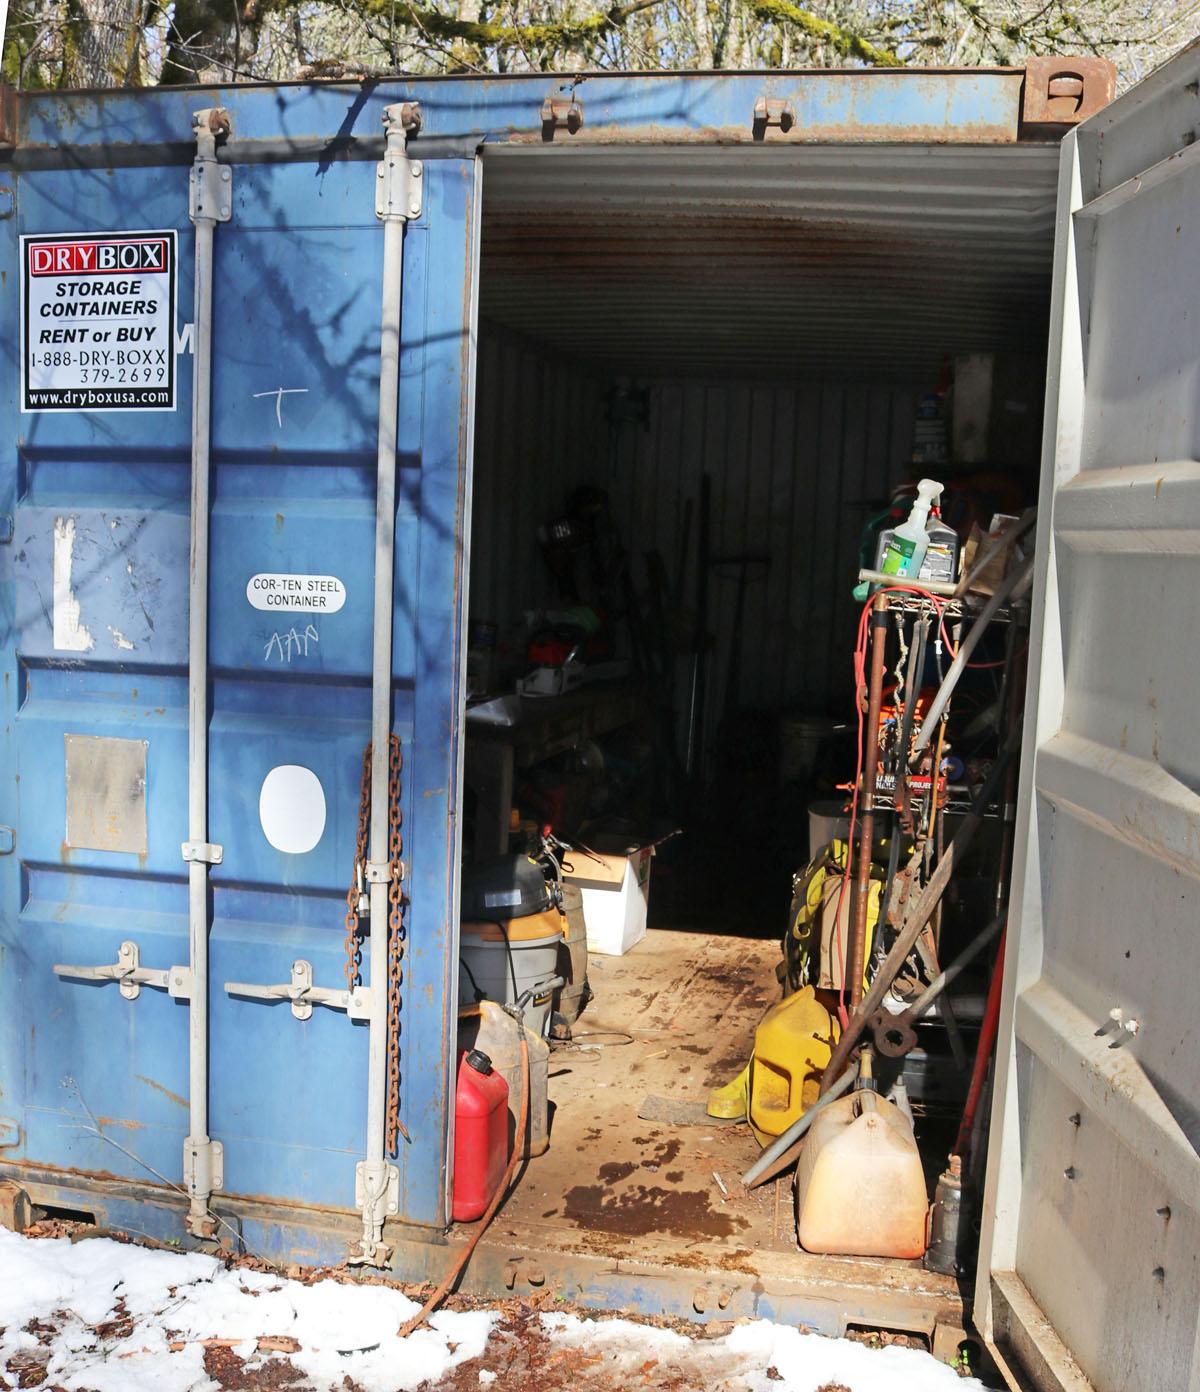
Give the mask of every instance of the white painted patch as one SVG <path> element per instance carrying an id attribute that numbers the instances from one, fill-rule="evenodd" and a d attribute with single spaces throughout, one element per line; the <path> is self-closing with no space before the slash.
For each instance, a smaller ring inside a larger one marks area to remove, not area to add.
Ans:
<path id="1" fill-rule="evenodd" d="M 339 611 L 345 603 L 346 593 L 344 584 L 336 576 L 324 575 L 260 573 L 252 576 L 246 584 L 246 597 L 251 606 L 258 610 L 272 612 L 300 612 L 333 613 Z"/>
<path id="2" fill-rule="evenodd" d="M 81 621 L 80 605 L 72 590 L 72 574 L 75 538 L 75 517 L 59 517 L 54 520 L 53 543 L 52 619 L 54 648 L 63 651 L 90 651 L 94 646 L 94 640 L 88 629 Z"/>
<path id="3" fill-rule="evenodd" d="M 326 824 L 326 800 L 320 780 L 309 768 L 290 764 L 275 767 L 270 771 L 262 784 L 259 807 L 260 822 L 267 840 L 275 849 L 292 854 L 308 853 L 319 843 Z"/>
<path id="4" fill-rule="evenodd" d="M 122 650 L 134 650 L 134 643 L 125 636 L 120 630 L 109 624 L 108 629 L 111 636 L 114 646 Z"/>

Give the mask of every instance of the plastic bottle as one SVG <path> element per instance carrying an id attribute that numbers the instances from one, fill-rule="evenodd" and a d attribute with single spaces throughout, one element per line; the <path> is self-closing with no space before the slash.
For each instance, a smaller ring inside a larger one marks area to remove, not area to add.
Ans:
<path id="1" fill-rule="evenodd" d="M 927 1200 L 924 1174 L 912 1124 L 895 1104 L 875 1094 L 868 1051 L 863 1049 L 856 1091 L 829 1104 L 815 1118 L 798 1161 L 795 1182 L 798 1241 L 810 1253 L 877 1257 L 920 1258 L 926 1247 Z"/>
<path id="2" fill-rule="evenodd" d="M 917 495 L 907 520 L 895 528 L 886 546 L 881 567 L 883 573 L 901 578 L 915 578 L 919 576 L 929 540 L 926 526 L 930 511 L 942 493 L 943 485 L 935 479 L 921 479 L 918 485 Z"/>
<path id="3" fill-rule="evenodd" d="M 474 1049 L 461 1055 L 456 1091 L 453 1192 L 452 1217 L 455 1222 L 470 1222 L 483 1215 L 505 1172 L 509 1153 L 508 1087 L 504 1077 L 494 1070 L 488 1054 Z"/>

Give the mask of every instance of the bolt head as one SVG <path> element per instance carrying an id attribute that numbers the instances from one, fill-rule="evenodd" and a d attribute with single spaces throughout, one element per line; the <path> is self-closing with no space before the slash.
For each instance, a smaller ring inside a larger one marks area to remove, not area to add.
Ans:
<path id="1" fill-rule="evenodd" d="M 411 201 L 409 207 L 409 211 L 412 216 L 418 216 L 420 213 L 420 204 L 415 201 Z"/>

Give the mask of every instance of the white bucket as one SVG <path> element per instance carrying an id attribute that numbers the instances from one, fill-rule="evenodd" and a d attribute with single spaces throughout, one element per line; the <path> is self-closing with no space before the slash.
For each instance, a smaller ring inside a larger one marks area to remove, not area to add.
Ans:
<path id="1" fill-rule="evenodd" d="M 823 847 L 833 840 L 845 840 L 849 837 L 850 819 L 843 800 L 828 800 L 811 802 L 808 811 L 809 835 L 809 860 L 814 859 Z"/>
<path id="2" fill-rule="evenodd" d="M 479 996 L 505 1004 L 513 1004 L 527 991 L 533 991 L 533 997 L 525 1006 L 524 1023 L 537 1034 L 546 1035 L 553 989 L 548 984 L 556 979 L 559 947 L 562 940 L 559 913 L 552 911 L 502 923 L 463 923 L 460 941 L 460 1004 L 469 1005 Z"/>

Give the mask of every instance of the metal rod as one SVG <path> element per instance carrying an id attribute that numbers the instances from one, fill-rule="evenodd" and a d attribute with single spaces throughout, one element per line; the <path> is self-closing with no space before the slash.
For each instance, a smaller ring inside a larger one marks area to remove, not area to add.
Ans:
<path id="1" fill-rule="evenodd" d="M 1031 580 L 1034 556 L 1030 555 L 1012 570 L 986 604 L 963 641 L 959 644 L 956 656 L 926 715 L 914 744 L 912 755 L 913 760 L 925 749 L 940 718 L 961 677 L 974 650 L 997 611 L 1011 595 L 1016 597 L 1024 583 Z"/>
<path id="2" fill-rule="evenodd" d="M 856 878 L 852 886 L 848 915 L 850 927 L 846 966 L 849 975 L 850 1001 L 852 1008 L 862 998 L 865 961 L 866 928 L 874 839 L 874 814 L 879 754 L 878 730 L 880 719 L 888 618 L 888 601 L 885 595 L 878 598 L 872 613 L 871 657 L 865 734 L 866 750 Z"/>
<path id="3" fill-rule="evenodd" d="M 869 568 L 861 568 L 858 573 L 858 582 L 863 583 L 889 585 L 899 585 L 912 584 L 931 594 L 947 598 L 954 597 L 957 588 L 954 582 L 931 579 L 909 580 Z"/>
<path id="4" fill-rule="evenodd" d="M 392 653 L 396 503 L 396 475 L 404 238 L 408 217 L 420 207 L 403 192 L 408 184 L 407 137 L 420 124 L 416 106 L 404 102 L 384 109 L 385 153 L 377 172 L 376 211 L 384 230 L 377 455 L 372 651 L 370 796 L 368 858 L 369 900 L 369 986 L 367 1109 L 365 1160 L 358 1168 L 358 1188 L 362 1211 L 362 1239 L 354 1259 L 377 1265 L 386 1261 L 388 1250 L 382 1239 L 387 1195 L 395 1169 L 385 1159 L 388 1027 L 389 906 L 387 868 L 389 864 L 389 781 L 393 704 Z"/>
<path id="5" fill-rule="evenodd" d="M 993 919 L 959 955 L 934 978 L 917 999 L 904 1011 L 904 1017 L 919 1020 L 948 985 L 953 982 L 995 936 L 1004 924 L 1006 914 L 1001 914 Z M 943 1002 L 942 1011 L 945 1019 Z"/>
<path id="6" fill-rule="evenodd" d="M 188 866 L 189 987 L 189 1131 L 184 1146 L 184 1176 L 189 1198 L 186 1226 L 195 1237 L 211 1238 L 216 1228 L 208 1203 L 218 1183 L 220 1164 L 208 1131 L 208 1074 L 209 868 L 215 854 L 208 844 L 208 629 L 213 251 L 215 223 L 229 219 L 230 206 L 219 193 L 221 172 L 216 161 L 216 135 L 229 132 L 229 116 L 216 108 L 193 113 L 197 152 L 190 177 L 189 214 L 195 228 L 193 378 L 191 454 L 188 699 L 188 842 L 183 849 Z"/>
<path id="7" fill-rule="evenodd" d="M 876 974 L 866 995 L 858 1004 L 832 1053 L 822 1078 L 822 1093 L 827 1092 L 832 1080 L 838 1077 L 850 1053 L 870 1018 L 879 1007 L 884 996 L 936 908 L 955 869 L 961 862 L 982 820 L 982 815 L 1000 783 L 1016 746 L 1015 740 L 1009 742 L 1002 750 L 954 837 L 917 902 L 907 914 L 905 924 L 883 963 Z"/>
<path id="8" fill-rule="evenodd" d="M 768 1147 L 744 1175 L 742 1182 L 748 1188 L 763 1182 L 779 1172 L 794 1158 L 792 1153 L 821 1111 L 848 1090 L 858 1075 L 857 1065 L 851 1065 L 836 1082 L 783 1133 Z"/>

